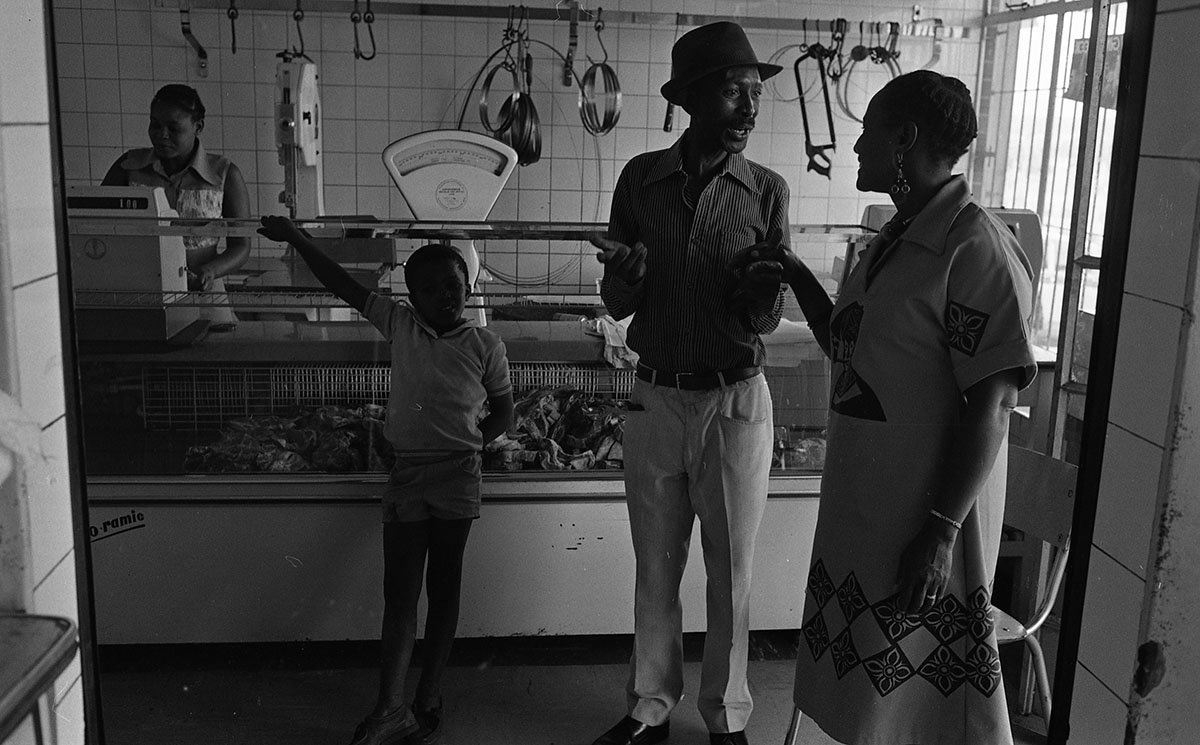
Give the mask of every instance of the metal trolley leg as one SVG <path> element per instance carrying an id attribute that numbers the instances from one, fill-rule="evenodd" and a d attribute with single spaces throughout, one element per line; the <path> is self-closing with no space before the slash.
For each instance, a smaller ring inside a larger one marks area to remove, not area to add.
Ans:
<path id="1" fill-rule="evenodd" d="M 799 732 L 799 727 L 802 714 L 798 707 L 794 707 L 790 723 L 785 738 L 784 745 L 796 745 Z"/>

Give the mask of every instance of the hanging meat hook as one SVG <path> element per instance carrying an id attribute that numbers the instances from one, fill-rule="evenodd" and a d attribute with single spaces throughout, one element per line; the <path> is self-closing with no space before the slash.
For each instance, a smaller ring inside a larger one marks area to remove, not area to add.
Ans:
<path id="1" fill-rule="evenodd" d="M 208 73 L 207 51 L 192 32 L 190 21 L 190 3 L 184 0 L 180 4 L 180 18 L 182 34 L 195 51 L 198 59 L 198 75 L 201 77 L 207 77 Z"/>
<path id="2" fill-rule="evenodd" d="M 569 87 L 573 84 L 574 74 L 573 66 L 578 43 L 579 3 L 575 0 L 571 0 L 570 5 L 569 38 L 568 50 L 564 60 L 562 81 L 565 87 Z"/>
<path id="3" fill-rule="evenodd" d="M 310 62 L 314 61 L 305 53 L 305 43 L 301 23 L 304 19 L 305 15 L 301 5 L 301 0 L 297 0 L 292 14 L 292 18 L 295 24 L 297 36 L 301 45 L 297 49 L 294 44 L 291 49 L 285 49 L 275 55 L 288 62 L 296 58 L 302 58 Z"/>
<path id="4" fill-rule="evenodd" d="M 237 51 L 236 28 L 235 22 L 238 18 L 239 12 L 236 7 L 235 0 L 230 0 L 230 4 L 226 14 L 230 21 L 231 41 L 231 53 L 236 55 Z"/>
<path id="5" fill-rule="evenodd" d="M 829 78 L 835 81 L 840 77 L 845 70 L 845 61 L 842 50 L 849 21 L 839 18 L 830 22 L 831 32 L 831 44 L 827 47 L 823 47 L 824 58 L 828 60 L 826 71 Z"/>
<path id="6" fill-rule="evenodd" d="M 377 52 L 375 38 L 373 32 L 373 24 L 375 16 L 371 8 L 371 0 L 365 0 L 365 12 L 360 14 L 358 10 L 358 0 L 354 0 L 353 8 L 350 18 L 353 26 L 354 36 L 354 58 L 368 61 L 375 58 Z M 360 21 L 366 24 L 366 28 L 369 37 L 371 48 L 370 55 L 363 51 L 359 41 L 358 28 Z"/>

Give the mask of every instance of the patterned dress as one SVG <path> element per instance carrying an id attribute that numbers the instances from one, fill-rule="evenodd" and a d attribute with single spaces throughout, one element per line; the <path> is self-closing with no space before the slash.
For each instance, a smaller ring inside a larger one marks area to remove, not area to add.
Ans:
<path id="1" fill-rule="evenodd" d="M 971 200 L 966 180 L 956 176 L 896 238 L 891 225 L 866 248 L 839 295 L 830 322 L 832 382 L 827 458 L 806 597 L 794 693 L 795 704 L 833 738 L 849 745 L 1008 745 L 1012 743 L 991 609 L 991 592 L 1003 517 L 1007 457 L 999 456 L 962 527 L 954 552 L 952 574 L 943 598 L 929 612 L 911 616 L 897 606 L 896 572 L 901 553 L 927 519 L 966 388 L 1001 370 L 1021 368 L 1023 388 L 1037 371 L 1027 338 L 1032 299 L 1030 268 L 1016 240 L 1003 223 Z"/>

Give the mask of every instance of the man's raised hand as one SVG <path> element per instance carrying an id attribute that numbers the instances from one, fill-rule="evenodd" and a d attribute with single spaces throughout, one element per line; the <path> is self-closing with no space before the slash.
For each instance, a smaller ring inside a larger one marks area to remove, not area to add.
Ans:
<path id="1" fill-rule="evenodd" d="M 589 241 L 598 249 L 597 258 L 604 265 L 606 275 L 618 277 L 627 284 L 636 284 L 646 275 L 646 256 L 647 250 L 644 244 L 637 242 L 632 248 L 620 242 L 611 240 L 601 235 L 593 235 Z"/>

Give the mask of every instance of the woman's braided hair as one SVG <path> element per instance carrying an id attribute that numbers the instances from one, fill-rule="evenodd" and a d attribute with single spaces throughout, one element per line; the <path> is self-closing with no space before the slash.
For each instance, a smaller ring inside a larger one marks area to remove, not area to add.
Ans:
<path id="1" fill-rule="evenodd" d="M 198 93 L 194 88 L 181 84 L 168 84 L 159 89 L 152 100 L 152 104 L 157 102 L 175 107 L 189 114 L 192 121 L 197 122 L 204 120 L 206 111 Z"/>
<path id="2" fill-rule="evenodd" d="M 919 138 L 924 140 L 931 153 L 948 161 L 952 165 L 966 153 L 977 134 L 978 124 L 969 89 L 961 80 L 928 70 L 918 70 L 897 77 L 888 82 L 878 94 L 885 118 L 892 123 L 911 121 L 917 125 Z"/>

